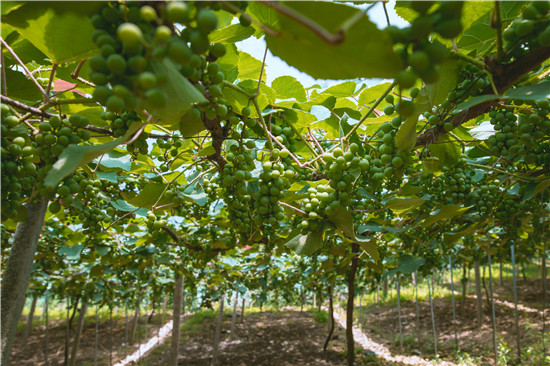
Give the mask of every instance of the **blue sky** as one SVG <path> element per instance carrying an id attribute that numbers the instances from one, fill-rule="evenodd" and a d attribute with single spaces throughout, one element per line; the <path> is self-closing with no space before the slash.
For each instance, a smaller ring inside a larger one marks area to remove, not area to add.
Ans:
<path id="1" fill-rule="evenodd" d="M 289 75 L 294 77 L 302 83 L 306 88 L 318 83 L 321 87 L 325 88 L 342 82 L 342 80 L 317 80 L 287 64 L 279 58 L 275 56 L 273 56 L 269 50 L 266 59 L 266 65 L 267 85 L 271 85 L 272 81 L 276 78 L 283 75 Z M 258 60 L 262 60 L 265 52 L 265 42 L 263 38 L 259 39 L 252 37 L 236 44 L 239 50 L 249 53 Z M 369 12 L 369 18 L 380 28 L 385 28 L 387 24 L 382 4 L 380 1 Z M 408 25 L 408 23 L 398 16 L 394 10 L 395 0 L 393 0 L 386 4 L 391 24 L 401 27 Z M 383 81 L 378 79 L 376 80 L 371 80 L 367 82 L 368 86 L 372 86 Z M 360 8 L 366 8 L 369 4 L 365 4 Z"/>

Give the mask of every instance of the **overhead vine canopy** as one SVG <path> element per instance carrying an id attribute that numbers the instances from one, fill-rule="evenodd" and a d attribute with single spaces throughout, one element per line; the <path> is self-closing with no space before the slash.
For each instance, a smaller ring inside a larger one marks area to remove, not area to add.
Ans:
<path id="1" fill-rule="evenodd" d="M 258 266 L 269 263 L 271 256 L 293 253 L 323 258 L 322 271 L 348 267 L 353 242 L 364 252 L 365 266 L 379 274 L 384 272 L 384 260 L 404 254 L 425 258 L 427 270 L 438 265 L 438 255 L 460 242 L 465 248 L 476 235 L 486 238 L 488 251 L 511 243 L 538 248 L 548 236 L 550 147 L 550 15 L 548 2 L 396 2 L 395 11 L 411 25 L 401 28 L 390 25 L 381 30 L 368 16 L 368 5 L 333 2 L 3 2 L 2 7 L 2 224 L 9 233 L 27 219 L 27 203 L 49 201 L 46 225 L 62 239 L 59 252 L 82 262 L 97 277 L 103 277 L 110 266 L 140 270 L 160 264 L 179 269 L 189 262 L 200 268 L 211 261 L 242 255 Z M 294 77 L 279 75 L 268 86 L 264 62 L 236 48 L 235 43 L 252 37 L 264 39 L 269 52 L 314 78 L 342 80 L 325 90 L 317 85 L 306 88 Z M 364 78 L 385 79 L 368 88 Z M 128 252 L 149 259 L 136 263 Z"/>

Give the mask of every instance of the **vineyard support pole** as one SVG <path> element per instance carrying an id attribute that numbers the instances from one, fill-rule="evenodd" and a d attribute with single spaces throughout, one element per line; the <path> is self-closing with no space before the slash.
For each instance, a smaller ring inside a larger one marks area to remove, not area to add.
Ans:
<path id="1" fill-rule="evenodd" d="M 541 257 L 541 272 L 542 290 L 543 294 L 542 299 L 543 299 L 542 308 L 542 319 L 543 325 L 542 323 L 541 341 L 543 349 L 543 355 L 545 358 L 547 353 L 546 348 L 545 338 L 546 328 L 546 317 L 547 295 L 547 277 L 546 254 L 546 242 L 543 237 L 544 242 Z"/>
<path id="2" fill-rule="evenodd" d="M 34 314 L 38 297 L 38 295 L 34 294 L 36 295 L 33 295 L 31 306 L 29 312 L 27 316 L 25 329 L 22 343 L 26 348 L 28 338 L 32 330 Z"/>
<path id="3" fill-rule="evenodd" d="M 234 339 L 235 327 L 237 310 L 238 300 L 238 291 L 235 291 L 235 294 L 233 307 L 232 320 L 231 324 L 230 339 L 232 340 Z"/>
<path id="4" fill-rule="evenodd" d="M 420 313 L 419 309 L 418 292 L 418 274 L 419 273 L 415 272 L 411 275 L 414 283 L 415 291 L 415 302 L 416 322 L 416 339 L 417 343 L 419 342 L 420 338 L 419 339 L 420 329 Z"/>
<path id="5" fill-rule="evenodd" d="M 44 312 L 45 320 L 45 331 L 44 352 L 44 362 L 45 366 L 48 366 L 49 362 L 48 344 L 49 342 L 49 331 L 48 306 L 49 290 L 47 287 L 45 294 Z"/>
<path id="6" fill-rule="evenodd" d="M 398 326 L 399 332 L 399 336 L 400 350 L 402 354 L 404 352 L 403 347 L 403 340 L 402 331 L 403 333 L 402 326 L 402 320 L 400 298 L 400 274 L 397 274 L 396 285 L 397 300 L 398 318 L 399 328 Z"/>
<path id="7" fill-rule="evenodd" d="M 432 276 L 428 276 L 428 284 L 429 298 L 430 306 L 431 318 L 433 335 L 434 347 L 434 351 L 436 358 L 438 353 L 437 348 L 437 340 L 436 327 L 434 311 L 433 300 L 432 295 L 433 285 L 433 281 Z"/>
<path id="8" fill-rule="evenodd" d="M 521 343 L 520 339 L 519 320 L 518 306 L 517 285 L 517 269 L 515 259 L 515 246 L 511 244 L 511 254 L 513 278 L 513 291 L 515 311 L 515 320 L 516 336 L 517 350 L 518 358 L 521 363 Z"/>
<path id="9" fill-rule="evenodd" d="M 244 321 L 244 315 L 246 303 L 246 301 L 244 297 L 244 294 L 242 298 L 241 316 L 240 322 L 243 323 Z"/>
<path id="10" fill-rule="evenodd" d="M 455 350 L 458 350 L 458 337 L 457 333 L 456 314 L 455 295 L 454 291 L 455 291 L 454 285 L 453 272 L 453 265 L 452 258 L 449 254 L 448 258 L 449 258 L 450 275 L 451 289 L 452 308 L 453 324 L 454 332 L 455 346 Z"/>
<path id="11" fill-rule="evenodd" d="M 174 290 L 173 318 L 173 324 L 172 331 L 170 357 L 169 362 L 169 366 L 177 366 L 178 362 L 179 349 L 180 331 L 181 312 L 182 306 L 183 289 L 184 281 L 183 274 L 178 274 L 176 271 L 176 278 Z"/>
<path id="12" fill-rule="evenodd" d="M 76 366 L 77 362 L 77 357 L 81 338 L 82 332 L 84 325 L 86 312 L 87 310 L 88 302 L 85 297 L 81 303 L 81 308 L 79 316 L 76 330 L 74 336 L 71 352 L 70 366 Z"/>
<path id="13" fill-rule="evenodd" d="M 481 328 L 482 324 L 482 299 L 483 297 L 481 289 L 480 269 L 480 265 L 478 260 L 476 260 L 474 264 L 475 277 L 476 295 L 476 300 L 477 322 L 478 328 Z"/>
<path id="14" fill-rule="evenodd" d="M 125 355 L 127 358 L 128 354 L 128 335 L 129 337 L 128 330 L 128 306 L 129 305 L 125 304 Z"/>
<path id="15" fill-rule="evenodd" d="M 97 366 L 97 361 L 98 343 L 98 339 L 99 323 L 99 319 L 98 315 L 99 305 L 96 305 L 95 312 L 95 328 L 94 347 L 94 366 Z"/>
<path id="16" fill-rule="evenodd" d="M 69 358 L 70 336 L 70 326 L 71 328 L 70 319 L 70 300 L 68 296 L 66 299 L 66 333 L 65 344 L 64 357 L 64 361 L 63 365 L 68 366 L 69 362 Z M 75 303 L 75 306 L 77 306 L 77 303 Z"/>
<path id="17" fill-rule="evenodd" d="M 27 204 L 27 221 L 22 221 L 17 224 L 12 246 L 8 260 L 3 273 L 0 307 L 1 318 L 0 323 L 1 365 L 8 366 L 9 358 L 13 341 L 17 330 L 17 325 L 22 313 L 26 298 L 26 294 L 38 241 L 44 222 L 45 215 L 48 203 L 45 199 L 41 198 L 35 203 L 31 203 Z"/>
<path id="18" fill-rule="evenodd" d="M 213 348 L 213 353 L 211 362 L 210 366 L 216 366 L 218 363 L 219 341 L 220 342 L 223 314 L 224 303 L 225 295 L 222 295 L 219 301 L 218 315 L 216 325 L 214 337 Z"/>
<path id="19" fill-rule="evenodd" d="M 495 361 L 495 366 L 498 362 L 497 347 L 497 335 L 496 326 L 495 307 L 494 303 L 493 284 L 492 274 L 491 267 L 491 256 L 489 253 L 488 257 L 489 277 L 490 298 L 491 304 L 492 319 L 493 335 L 493 345 Z"/>
<path id="20" fill-rule="evenodd" d="M 352 258 L 347 280 L 348 284 L 348 296 L 346 310 L 346 328 L 347 350 L 347 366 L 353 366 L 355 358 L 354 345 L 355 347 L 353 332 L 353 315 L 354 305 L 355 283 L 355 277 L 358 265 L 359 257 L 359 245 L 356 243 L 352 243 Z"/>

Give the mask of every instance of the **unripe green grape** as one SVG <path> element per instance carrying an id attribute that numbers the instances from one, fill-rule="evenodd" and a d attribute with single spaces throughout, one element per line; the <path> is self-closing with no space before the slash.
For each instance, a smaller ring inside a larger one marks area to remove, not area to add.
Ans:
<path id="1" fill-rule="evenodd" d="M 108 82 L 107 75 L 103 73 L 99 72 L 95 72 L 91 71 L 89 75 L 89 78 L 91 82 L 97 85 L 106 85 Z"/>
<path id="2" fill-rule="evenodd" d="M 55 135 L 49 134 L 48 135 L 44 135 L 43 140 L 45 145 L 49 146 L 53 145 L 57 142 L 57 138 Z"/>
<path id="3" fill-rule="evenodd" d="M 183 2 L 177 1 L 173 1 L 166 4 L 166 9 L 168 20 L 173 23 L 184 23 L 188 21 L 188 9 L 187 5 Z"/>
<path id="4" fill-rule="evenodd" d="M 159 43 L 163 43 L 167 42 L 170 37 L 172 36 L 172 32 L 169 27 L 168 27 L 164 25 L 159 25 L 161 26 L 158 26 L 155 32 L 155 42 Z"/>
<path id="5" fill-rule="evenodd" d="M 192 54 L 193 54 L 191 50 L 184 41 L 178 39 L 178 41 L 170 42 L 168 49 L 168 54 L 173 60 L 182 65 L 186 65 L 190 62 Z"/>
<path id="6" fill-rule="evenodd" d="M 427 69 L 430 65 L 430 60 L 429 56 L 426 52 L 422 51 L 417 51 L 412 54 L 409 57 L 407 61 L 408 61 L 409 65 L 413 67 L 417 72 L 422 72 Z"/>
<path id="7" fill-rule="evenodd" d="M 135 56 L 130 57 L 127 64 L 128 68 L 129 68 L 136 73 L 139 73 L 145 70 L 147 65 L 147 61 L 143 56 L 139 55 L 135 55 Z"/>
<path id="8" fill-rule="evenodd" d="M 384 108 L 384 113 L 387 115 L 392 115 L 394 112 L 394 107 L 393 105 L 389 105 Z"/>
<path id="9" fill-rule="evenodd" d="M 546 47 L 550 46 L 550 26 L 549 26 L 542 32 L 541 32 L 537 38 L 537 40 L 541 46 Z"/>
<path id="10" fill-rule="evenodd" d="M 397 75 L 395 80 L 401 88 L 406 89 L 413 87 L 415 85 L 417 76 L 414 72 L 410 71 L 402 70 Z"/>
<path id="11" fill-rule="evenodd" d="M 449 122 L 445 122 L 443 126 L 443 129 L 448 132 L 454 129 L 454 128 L 453 124 Z"/>
<path id="12" fill-rule="evenodd" d="M 239 16 L 239 20 L 240 24 L 244 27 L 247 27 L 251 25 L 251 19 L 250 17 L 245 15 L 246 14 L 240 14 Z"/>
<path id="13" fill-rule="evenodd" d="M 228 111 L 227 106 L 220 104 L 216 106 L 216 114 L 220 117 L 224 117 L 227 115 Z"/>
<path id="14" fill-rule="evenodd" d="M 153 22 L 157 20 L 157 15 L 156 10 L 152 7 L 148 5 L 145 5 L 140 8 L 140 15 L 141 19 L 147 22 Z"/>
<path id="15" fill-rule="evenodd" d="M 209 46 L 209 52 L 213 57 L 218 58 L 223 57 L 226 53 L 226 48 L 223 44 L 219 43 L 216 43 Z"/>
<path id="16" fill-rule="evenodd" d="M 216 29 L 218 20 L 215 13 L 208 9 L 202 9 L 198 12 L 196 20 L 198 29 L 203 33 L 207 34 Z"/>
<path id="17" fill-rule="evenodd" d="M 48 208 L 50 212 L 54 214 L 59 212 L 61 210 L 61 206 L 59 202 L 55 201 L 56 202 L 51 202 Z"/>
<path id="18" fill-rule="evenodd" d="M 527 35 L 533 32 L 534 28 L 534 22 L 531 20 L 524 19 L 515 24 L 515 28 L 516 34 L 520 37 L 526 36 Z"/>
<path id="19" fill-rule="evenodd" d="M 199 31 L 193 31 L 190 36 L 190 40 L 191 48 L 194 52 L 198 54 L 206 52 L 208 49 L 210 44 L 207 35 Z"/>
<path id="20" fill-rule="evenodd" d="M 108 110 L 109 110 L 114 113 L 120 113 L 124 110 L 125 104 L 124 100 L 121 98 L 114 95 L 111 95 L 107 100 L 105 104 Z"/>
<path id="21" fill-rule="evenodd" d="M 462 31 L 462 26 L 461 22 L 459 18 L 453 18 L 455 19 L 450 19 L 442 21 L 441 23 L 436 26 L 435 31 L 439 33 L 443 38 L 450 39 L 457 37 Z"/>
<path id="22" fill-rule="evenodd" d="M 428 54 L 432 63 L 435 64 L 439 64 L 443 62 L 447 57 L 448 55 L 448 51 L 444 45 L 436 41 L 430 43 L 426 46 L 425 50 Z"/>
<path id="23" fill-rule="evenodd" d="M 222 95 L 222 91 L 220 87 L 217 85 L 211 85 L 208 89 L 209 93 L 211 97 L 219 97 Z"/>
<path id="24" fill-rule="evenodd" d="M 126 62 L 123 56 L 122 56 L 118 54 L 113 54 L 107 58 L 107 68 L 113 73 L 118 75 L 123 74 L 126 68 Z"/>
<path id="25" fill-rule="evenodd" d="M 413 99 L 417 98 L 420 92 L 420 89 L 416 87 L 413 87 L 410 91 L 409 93 L 412 99 L 413 97 Z"/>
<path id="26" fill-rule="evenodd" d="M 97 55 L 95 56 L 94 56 L 89 59 L 90 67 L 93 71 L 105 73 L 106 72 L 108 72 L 108 68 L 107 65 L 106 60 L 103 56 Z"/>
<path id="27" fill-rule="evenodd" d="M 536 1 L 532 2 L 532 6 L 534 6 L 542 16 L 546 15 L 550 9 L 550 1 L 545 0 L 543 1 Z"/>
<path id="28" fill-rule="evenodd" d="M 151 88 L 155 87 L 157 83 L 157 79 L 155 75 L 151 72 L 145 71 L 147 72 L 144 72 L 139 75 L 138 82 L 141 88 L 145 90 L 151 89 Z"/>
<path id="29" fill-rule="evenodd" d="M 218 72 L 216 75 L 211 78 L 212 83 L 215 84 L 221 84 L 224 80 L 224 74 L 222 72 Z"/>
<path id="30" fill-rule="evenodd" d="M 143 39 L 143 35 L 140 28 L 135 24 L 127 22 L 122 24 L 118 26 L 117 31 L 117 35 L 123 44 L 128 47 L 134 47 L 140 44 Z"/>

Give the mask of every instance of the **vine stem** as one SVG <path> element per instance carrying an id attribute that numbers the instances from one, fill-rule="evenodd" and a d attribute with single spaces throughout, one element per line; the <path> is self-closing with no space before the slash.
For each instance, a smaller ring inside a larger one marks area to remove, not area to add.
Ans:
<path id="1" fill-rule="evenodd" d="M 295 207 L 289 204 L 285 203 L 281 201 L 278 201 L 278 205 L 279 204 L 293 210 L 302 214 L 303 215 L 307 216 L 307 214 L 306 212 Z"/>
<path id="2" fill-rule="evenodd" d="M 8 51 L 15 59 L 20 65 L 31 80 L 37 87 L 44 96 L 45 100 L 49 102 L 49 96 L 46 92 L 34 77 L 27 67 L 25 65 L 18 56 L 13 50 L 7 43 L 4 39 L 0 37 L 0 42 Z"/>
<path id="3" fill-rule="evenodd" d="M 257 97 L 259 95 L 260 91 L 261 82 L 265 66 L 265 63 L 268 49 L 267 45 L 266 45 L 263 58 L 262 65 L 258 82 L 256 93 L 253 97 Z"/>
<path id="4" fill-rule="evenodd" d="M 392 83 L 373 104 L 366 113 L 359 121 L 348 133 L 343 139 L 343 141 L 347 141 L 357 130 L 368 117 L 384 99 L 391 91 L 397 84 L 398 83 L 394 80 Z M 366 135 L 365 133 L 365 138 L 362 140 L 365 141 Z"/>
<path id="5" fill-rule="evenodd" d="M 496 60 L 500 63 L 502 60 L 504 53 L 503 47 L 502 26 L 502 17 L 500 1 L 496 0 L 495 5 L 493 11 L 493 16 L 491 20 L 492 25 L 496 32 L 497 46 Z"/>
<path id="6" fill-rule="evenodd" d="M 50 73 L 50 75 L 46 91 L 46 92 L 49 97 L 49 93 L 50 94 L 54 76 L 55 76 L 56 69 L 58 68 L 59 64 L 55 63 L 52 66 Z"/>
<path id="7" fill-rule="evenodd" d="M 487 170 L 491 170 L 504 174 L 528 181 L 537 181 L 537 180 L 530 177 L 526 177 L 502 170 L 497 168 L 484 166 L 484 165 L 473 163 L 467 163 L 467 165 Z"/>

